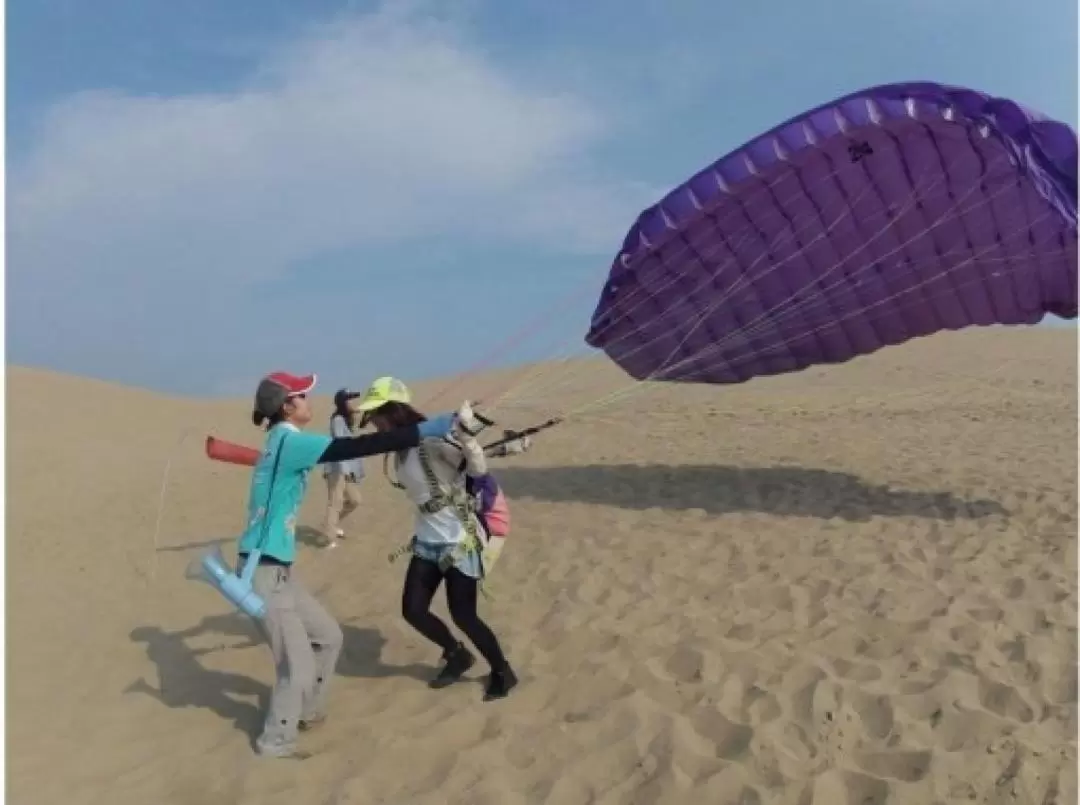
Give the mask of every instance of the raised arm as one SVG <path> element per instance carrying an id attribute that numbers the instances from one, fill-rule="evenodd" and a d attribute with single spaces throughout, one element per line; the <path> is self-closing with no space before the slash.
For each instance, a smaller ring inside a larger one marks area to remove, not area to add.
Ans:
<path id="1" fill-rule="evenodd" d="M 454 437 L 454 441 L 441 440 L 433 443 L 433 450 L 438 456 L 440 460 L 449 466 L 474 478 L 480 477 L 488 473 L 486 459 L 483 449 L 476 439 L 457 433 Z"/>
<path id="2" fill-rule="evenodd" d="M 317 464 L 337 462 L 409 449 L 418 446 L 420 439 L 428 437 L 445 437 L 453 427 L 454 418 L 453 414 L 444 414 L 421 423 L 388 431 L 333 439 L 319 458 Z"/>

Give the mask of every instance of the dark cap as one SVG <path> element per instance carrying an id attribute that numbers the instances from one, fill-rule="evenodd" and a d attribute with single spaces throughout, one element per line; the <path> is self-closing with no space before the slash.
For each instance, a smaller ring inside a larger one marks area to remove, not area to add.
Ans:
<path id="1" fill-rule="evenodd" d="M 347 388 L 340 388 L 335 394 L 333 399 L 336 408 L 343 410 L 348 402 L 363 395 L 363 392 L 354 392 Z"/>

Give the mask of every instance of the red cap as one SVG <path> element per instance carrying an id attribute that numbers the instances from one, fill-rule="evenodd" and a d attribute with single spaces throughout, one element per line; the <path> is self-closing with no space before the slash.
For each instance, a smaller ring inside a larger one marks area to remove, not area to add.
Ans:
<path id="1" fill-rule="evenodd" d="M 298 376 L 283 372 L 274 372 L 261 380 L 255 394 L 253 417 L 254 424 L 261 425 L 263 421 L 277 415 L 290 396 L 308 393 L 316 384 L 316 375 Z"/>
<path id="2" fill-rule="evenodd" d="M 314 374 L 303 376 L 298 376 L 285 372 L 275 372 L 268 375 L 266 379 L 271 381 L 283 387 L 290 395 L 310 392 L 316 384 L 317 376 Z"/>

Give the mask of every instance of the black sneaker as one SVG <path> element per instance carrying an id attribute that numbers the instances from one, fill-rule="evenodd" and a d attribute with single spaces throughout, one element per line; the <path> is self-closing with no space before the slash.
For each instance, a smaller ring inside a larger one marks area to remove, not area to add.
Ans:
<path id="1" fill-rule="evenodd" d="M 485 692 L 484 701 L 490 701 L 506 697 L 512 688 L 518 684 L 518 679 L 512 668 L 507 664 L 502 670 L 494 671 L 490 674 L 488 684 Z"/>
<path id="2" fill-rule="evenodd" d="M 429 683 L 429 687 L 436 689 L 447 687 L 460 679 L 475 663 L 475 656 L 460 642 L 453 651 L 444 655 L 446 664 L 436 677 Z"/>

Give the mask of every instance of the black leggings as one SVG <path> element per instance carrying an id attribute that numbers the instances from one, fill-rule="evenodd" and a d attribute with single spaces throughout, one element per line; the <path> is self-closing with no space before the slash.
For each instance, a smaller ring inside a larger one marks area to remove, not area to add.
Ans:
<path id="1" fill-rule="evenodd" d="M 500 670 L 505 667 L 506 662 L 498 641 L 491 629 L 481 620 L 477 613 L 478 581 L 453 568 L 443 574 L 436 563 L 413 555 L 407 570 L 402 599 L 402 612 L 406 621 L 424 636 L 448 653 L 454 650 L 458 644 L 445 623 L 430 611 L 430 604 L 441 581 L 445 578 L 447 603 L 452 620 L 465 634 L 493 669 Z"/>

